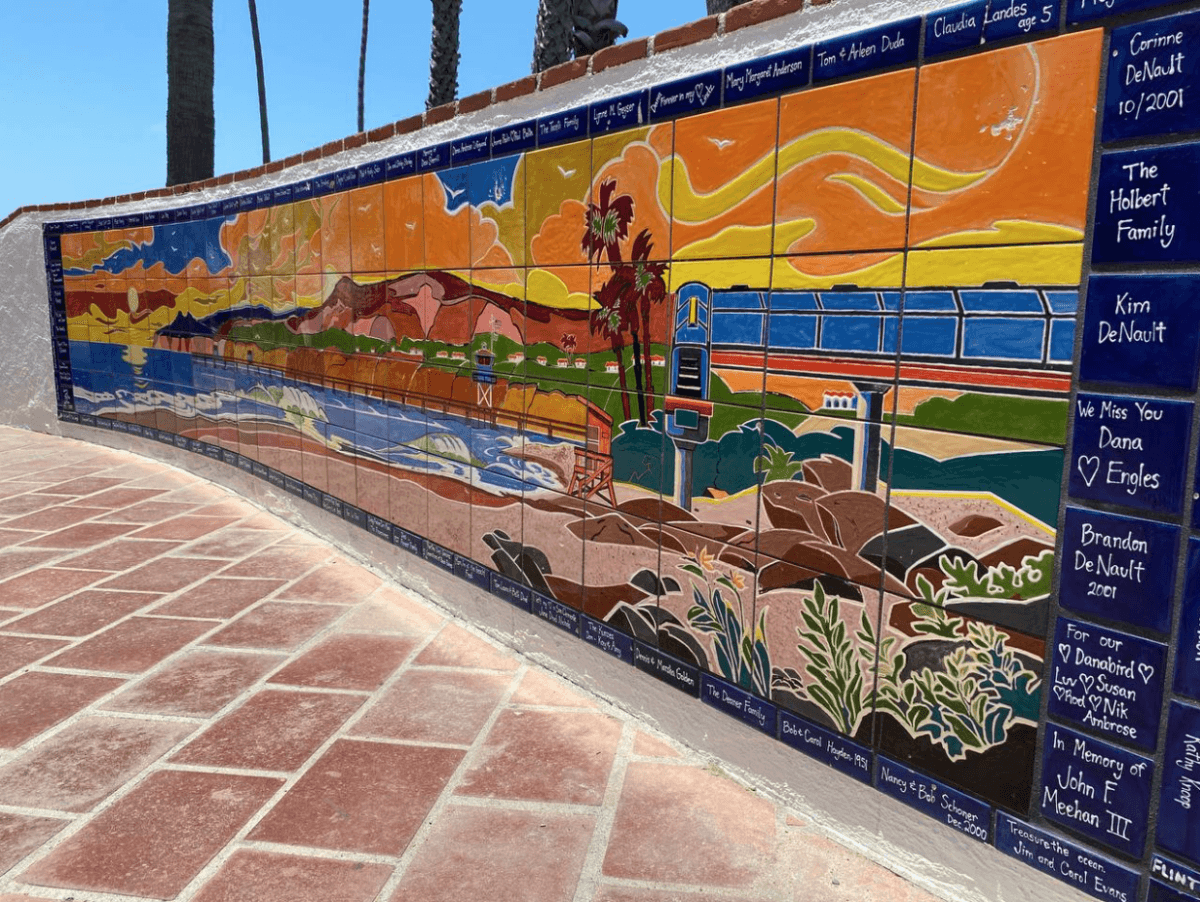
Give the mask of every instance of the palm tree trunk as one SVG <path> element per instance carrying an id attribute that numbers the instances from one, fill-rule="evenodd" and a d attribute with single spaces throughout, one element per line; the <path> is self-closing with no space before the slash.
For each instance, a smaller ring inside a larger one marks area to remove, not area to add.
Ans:
<path id="1" fill-rule="evenodd" d="M 734 7 L 746 1 L 747 0 L 706 0 L 706 10 L 708 15 L 712 15 L 728 11 Z"/>
<path id="2" fill-rule="evenodd" d="M 648 424 L 642 374 L 641 345 L 638 333 L 634 331 L 632 335 L 634 372 L 635 386 L 638 399 L 639 420 L 640 426 L 647 426 Z"/>
<path id="3" fill-rule="evenodd" d="M 255 0 L 248 0 L 251 27 L 255 56 L 259 99 L 260 125 L 262 144 L 262 160 L 264 164 L 270 163 L 269 132 L 263 60 L 256 6 Z"/>
<path id="4" fill-rule="evenodd" d="M 539 0 L 536 25 L 532 72 L 536 73 L 570 60 L 574 7 L 573 0 Z"/>
<path id="5" fill-rule="evenodd" d="M 364 132 L 365 73 L 368 37 L 369 7 L 369 0 L 363 0 L 363 13 L 361 35 L 360 58 L 358 78 L 358 105 L 357 132 Z"/>
<path id="6" fill-rule="evenodd" d="M 168 0 L 167 55 L 168 99 L 167 106 L 167 185 L 173 185 L 211 178 L 214 172 L 215 123 L 213 100 L 214 70 L 214 50 L 212 0 Z"/>
<path id="7" fill-rule="evenodd" d="M 648 301 L 642 301 L 640 305 L 641 309 L 642 326 L 643 334 L 648 337 L 643 348 L 643 356 L 645 376 L 647 391 L 651 398 L 651 405 L 653 406 L 654 391 L 651 359 L 652 351 L 650 337 L 651 333 L 650 324 L 650 306 Z"/>
<path id="8" fill-rule="evenodd" d="M 616 357 L 618 368 L 618 373 L 622 406 L 625 423 L 631 419 L 631 413 L 623 354 L 623 342 L 619 341 L 618 337 L 614 337 L 611 342 L 612 349 Z"/>
<path id="9" fill-rule="evenodd" d="M 452 102 L 456 97 L 458 88 L 457 77 L 459 58 L 459 24 L 462 0 L 432 0 L 433 14 L 430 65 L 430 88 L 426 108 L 431 109 Z"/>

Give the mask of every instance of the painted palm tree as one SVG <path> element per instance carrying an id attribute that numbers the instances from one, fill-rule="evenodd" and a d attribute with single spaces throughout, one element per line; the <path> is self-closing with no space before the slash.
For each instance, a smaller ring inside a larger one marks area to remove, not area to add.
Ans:
<path id="1" fill-rule="evenodd" d="M 363 9 L 358 80 L 357 132 L 364 132 L 365 71 L 367 51 L 369 12 L 369 0 L 363 0 Z"/>
<path id="2" fill-rule="evenodd" d="M 635 239 L 631 254 L 633 271 L 632 286 L 641 320 L 642 334 L 645 338 L 643 349 L 646 390 L 653 398 L 654 391 L 651 355 L 651 336 L 650 317 L 652 306 L 662 302 L 667 293 L 665 280 L 666 264 L 662 262 L 650 262 L 649 258 L 653 247 L 649 230 L 643 229 Z"/>
<path id="3" fill-rule="evenodd" d="M 583 251 L 587 253 L 590 262 L 599 262 L 602 254 L 613 268 L 622 262 L 620 243 L 628 237 L 629 226 L 634 218 L 634 206 L 632 197 L 624 194 L 614 197 L 616 180 L 608 179 L 600 185 L 598 204 L 589 202 L 585 215 L 585 230 L 581 245 Z"/>
<path id="4" fill-rule="evenodd" d="M 213 100 L 214 72 L 214 49 L 212 0 L 168 0 L 167 65 L 168 93 L 166 125 L 167 139 L 167 185 L 173 185 L 210 178 L 214 172 L 215 122 Z"/>
<path id="5" fill-rule="evenodd" d="M 249 12 L 252 36 L 255 55 L 259 103 L 261 137 L 262 141 L 262 156 L 264 164 L 270 162 L 269 133 L 264 69 L 256 4 L 255 0 L 248 0 Z"/>
<path id="6" fill-rule="evenodd" d="M 457 77 L 459 58 L 459 28 L 462 0 L 432 0 L 433 19 L 432 24 L 430 64 L 430 89 L 425 109 L 431 109 L 452 102 L 456 97 L 458 88 Z"/>
<path id="7" fill-rule="evenodd" d="M 630 311 L 623 297 L 622 284 L 616 271 L 610 278 L 593 296 L 599 307 L 592 312 L 590 326 L 592 333 L 608 340 L 617 362 L 621 401 L 624 421 L 631 419 L 631 413 L 624 357 L 625 336 L 630 330 Z"/>

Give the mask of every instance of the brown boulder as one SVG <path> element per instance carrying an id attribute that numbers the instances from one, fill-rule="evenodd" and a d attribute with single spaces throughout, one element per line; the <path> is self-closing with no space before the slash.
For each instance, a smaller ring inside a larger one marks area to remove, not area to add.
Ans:
<path id="1" fill-rule="evenodd" d="M 818 485 L 829 492 L 837 492 L 851 490 L 853 486 L 853 470 L 850 464 L 842 459 L 827 454 L 818 459 L 808 460 L 803 463 L 803 473 L 805 481 Z"/>
<path id="2" fill-rule="evenodd" d="M 567 528 L 578 537 L 587 541 L 627 546 L 655 548 L 656 544 L 620 514 L 610 513 L 598 517 L 575 520 L 567 523 Z"/>
<path id="3" fill-rule="evenodd" d="M 771 526 L 783 529 L 798 529 L 806 531 L 826 541 L 833 539 L 826 527 L 828 523 L 836 534 L 836 524 L 827 512 L 823 515 L 815 502 L 826 495 L 826 491 L 816 486 L 795 481 L 776 481 L 764 485 L 759 493 Z"/>
<path id="4" fill-rule="evenodd" d="M 872 493 L 857 491 L 844 491 L 825 496 L 817 502 L 817 507 L 827 512 L 836 524 L 838 545 L 856 554 L 871 539 L 884 531 L 887 514 L 887 507 L 883 499 Z"/>
<path id="5" fill-rule="evenodd" d="M 618 504 L 618 511 L 652 522 L 675 521 L 692 521 L 696 519 L 693 515 L 663 499 L 642 497 L 627 500 Z"/>
<path id="6" fill-rule="evenodd" d="M 959 536 L 970 538 L 978 537 L 1003 525 L 1000 521 L 992 517 L 978 514 L 970 514 L 961 518 L 949 526 L 949 530 Z"/>

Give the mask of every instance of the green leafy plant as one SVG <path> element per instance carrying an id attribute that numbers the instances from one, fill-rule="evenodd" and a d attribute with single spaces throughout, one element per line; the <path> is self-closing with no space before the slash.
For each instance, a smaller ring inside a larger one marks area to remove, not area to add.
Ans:
<path id="1" fill-rule="evenodd" d="M 981 576 L 978 563 L 944 555 L 939 559 L 939 567 L 946 576 L 943 587 L 953 598 L 990 598 L 1024 600 L 1045 596 L 1050 592 L 1054 561 L 1054 550 L 1048 549 L 1036 556 L 1024 556 L 1018 569 L 1004 563 L 989 567 Z"/>
<path id="2" fill-rule="evenodd" d="M 935 592 L 930 581 L 922 574 L 918 574 L 916 578 L 917 587 L 925 603 L 912 603 L 911 610 L 917 616 L 912 625 L 914 632 L 945 638 L 958 638 L 958 626 L 963 622 L 960 618 L 951 619 L 944 609 L 945 602 L 955 597 L 946 585 Z"/>
<path id="3" fill-rule="evenodd" d="M 766 482 L 791 480 L 803 467 L 803 463 L 793 461 L 794 453 L 790 451 L 786 451 L 777 445 L 769 444 L 764 446 L 764 452 L 755 460 L 753 472 L 763 474 Z"/>
<path id="4" fill-rule="evenodd" d="M 742 626 L 746 621 L 741 590 L 745 588 L 744 578 L 736 570 L 730 575 L 718 574 L 713 556 L 703 547 L 696 555 L 688 555 L 678 568 L 703 581 L 702 585 L 692 582 L 694 603 L 687 613 L 688 624 L 697 632 L 712 636 L 718 666 L 723 677 L 764 697 L 768 697 L 772 670 L 765 630 L 766 610 L 761 613 L 751 633 Z"/>
<path id="5" fill-rule="evenodd" d="M 801 615 L 805 628 L 796 628 L 801 641 L 799 648 L 809 658 L 804 671 L 815 681 L 806 687 L 807 694 L 830 718 L 840 731 L 849 735 L 856 727 L 863 713 L 866 696 L 862 672 L 855 654 L 854 644 L 840 615 L 840 600 L 835 596 L 826 594 L 821 584 L 816 582 L 812 596 L 803 599 Z"/>

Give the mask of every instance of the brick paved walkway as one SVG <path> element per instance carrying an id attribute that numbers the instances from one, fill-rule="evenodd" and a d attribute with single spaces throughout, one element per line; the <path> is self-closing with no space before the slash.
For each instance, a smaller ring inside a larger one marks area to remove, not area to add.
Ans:
<path id="1" fill-rule="evenodd" d="M 174 899 L 208 902 L 435 902 L 441 900 L 620 902 L 931 900 L 893 874 L 858 856 L 625 715 L 483 638 L 339 554 L 335 549 L 203 479 L 136 456 L 64 439 L 0 428 L 0 901 Z"/>

